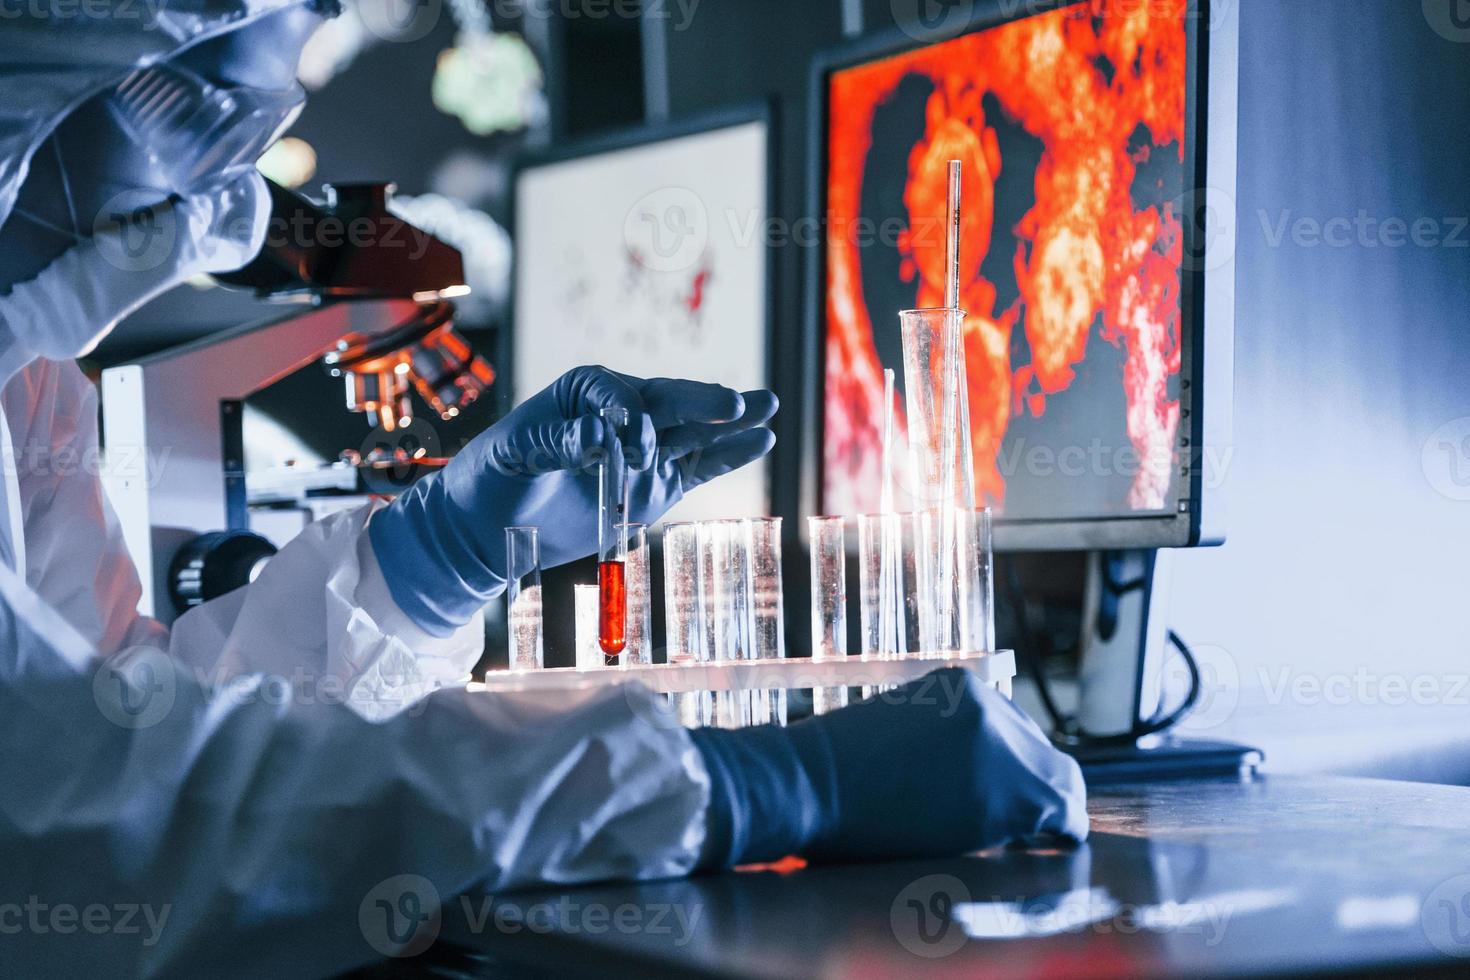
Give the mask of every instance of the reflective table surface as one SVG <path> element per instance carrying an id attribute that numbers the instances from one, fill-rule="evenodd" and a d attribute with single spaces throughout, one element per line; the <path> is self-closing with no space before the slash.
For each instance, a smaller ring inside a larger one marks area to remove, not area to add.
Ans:
<path id="1" fill-rule="evenodd" d="M 1086 846 L 1065 850 L 989 852 L 955 859 L 743 872 L 637 885 L 597 886 L 499 896 L 470 895 L 448 903 L 438 944 L 404 971 L 433 976 L 598 975 L 762 977 L 1013 976 L 1106 977 L 1441 973 L 1470 976 L 1470 789 L 1385 781 L 1284 777 L 1132 785 L 1094 790 L 1090 800 L 1093 834 Z"/>

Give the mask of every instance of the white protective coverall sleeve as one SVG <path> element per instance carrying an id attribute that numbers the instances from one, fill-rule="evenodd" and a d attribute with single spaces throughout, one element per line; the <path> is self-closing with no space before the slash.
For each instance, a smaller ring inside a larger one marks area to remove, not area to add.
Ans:
<path id="1" fill-rule="evenodd" d="M 432 690 L 465 678 L 483 651 L 483 625 L 479 617 L 448 638 L 436 638 L 414 626 L 392 601 L 364 532 L 368 509 L 341 514 L 309 527 L 275 557 L 254 585 L 191 611 L 176 623 L 172 645 L 163 627 L 135 612 L 141 588 L 98 478 L 97 394 L 74 364 L 37 360 L 5 387 L 0 399 L 10 424 L 23 519 L 26 581 L 106 657 L 133 645 L 169 647 L 205 687 L 219 686 L 242 674 L 265 673 L 292 682 L 299 697 L 344 702 L 371 720 L 399 712 Z M 167 466 L 166 456 L 141 465 Z"/>
<path id="2" fill-rule="evenodd" d="M 418 875 L 444 901 L 466 888 L 678 875 L 693 869 L 703 840 L 709 778 L 686 732 L 667 723 L 656 698 L 639 686 L 586 696 L 488 695 L 445 689 L 375 722 L 328 697 L 297 696 L 250 664 L 282 664 L 334 636 L 344 659 L 363 653 L 385 677 L 391 640 L 354 604 L 360 515 L 349 515 L 282 552 L 270 573 L 172 637 L 172 657 L 162 651 L 164 629 L 130 611 L 139 587 L 96 477 L 86 471 L 95 407 L 75 366 L 37 362 L 3 392 L 25 520 L 25 576 L 0 564 L 0 880 L 0 912 L 31 906 L 132 908 L 135 930 L 28 929 L 22 941 L 0 941 L 0 976 L 201 974 L 258 975 L 288 965 L 291 974 L 317 975 L 375 959 L 381 951 L 358 918 L 374 887 L 398 875 Z M 216 684 L 187 665 L 229 663 L 230 684 Z M 323 615 L 316 625 L 288 612 L 293 600 Z"/>

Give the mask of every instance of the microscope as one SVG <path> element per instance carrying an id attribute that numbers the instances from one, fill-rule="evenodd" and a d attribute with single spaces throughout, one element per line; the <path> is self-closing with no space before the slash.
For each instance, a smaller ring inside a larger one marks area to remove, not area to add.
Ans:
<path id="1" fill-rule="evenodd" d="M 453 419 L 492 384 L 494 372 L 455 329 L 452 298 L 468 294 L 461 253 L 389 211 L 392 184 L 326 185 L 323 203 L 270 183 L 272 215 L 266 243 L 257 259 L 238 272 L 215 277 L 225 284 L 252 289 L 261 297 L 300 305 L 287 315 L 233 329 L 103 371 L 101 389 L 108 463 L 105 485 L 142 581 L 141 611 L 167 623 L 196 605 L 251 582 L 277 549 L 272 541 L 252 530 L 244 460 L 244 399 L 316 361 L 345 387 L 345 406 L 388 434 L 412 424 L 411 389 L 444 420 Z M 355 484 L 358 460 L 335 465 Z M 156 468 L 123 463 L 122 456 L 159 461 Z"/>

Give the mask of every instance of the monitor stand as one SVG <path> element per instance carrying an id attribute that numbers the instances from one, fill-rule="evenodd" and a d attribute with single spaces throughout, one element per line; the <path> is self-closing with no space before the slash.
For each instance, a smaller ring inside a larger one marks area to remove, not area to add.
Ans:
<path id="1" fill-rule="evenodd" d="M 1130 734 L 1170 705 L 1161 705 L 1164 675 L 1172 655 L 1166 621 L 1172 552 L 1163 550 L 1097 552 L 1090 556 L 1085 595 L 1077 720 L 1082 730 L 1096 737 L 1065 749 L 1076 757 L 1090 783 L 1251 775 L 1264 759 L 1258 749 L 1226 742 L 1184 739 L 1165 733 L 1136 737 Z"/>

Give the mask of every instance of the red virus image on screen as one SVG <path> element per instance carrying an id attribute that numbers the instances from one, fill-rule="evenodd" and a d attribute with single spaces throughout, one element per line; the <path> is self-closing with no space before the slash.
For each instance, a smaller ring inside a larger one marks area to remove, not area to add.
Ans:
<path id="1" fill-rule="evenodd" d="M 911 52 L 835 72 L 830 78 L 824 473 L 825 505 L 830 512 L 874 511 L 879 503 L 883 367 L 901 368 L 895 347 L 899 309 L 943 306 L 945 253 L 944 217 L 947 161 L 962 160 L 964 177 L 961 281 L 976 487 L 1001 512 L 1023 512 L 1015 465 L 1007 465 L 1007 439 L 1029 424 L 1036 432 L 1064 407 L 1076 419 L 1115 415 L 1112 425 L 1136 460 L 1097 503 L 1112 513 L 1167 508 L 1180 413 L 1182 220 L 1179 211 L 1185 170 L 1186 0 L 1125 3 L 1097 0 L 1027 18 Z M 1112 393 L 1092 408 L 1067 403 L 1085 383 Z M 1073 422 L 1066 438 L 1077 443 L 1079 426 Z M 885 218 L 898 232 L 884 238 Z"/>

